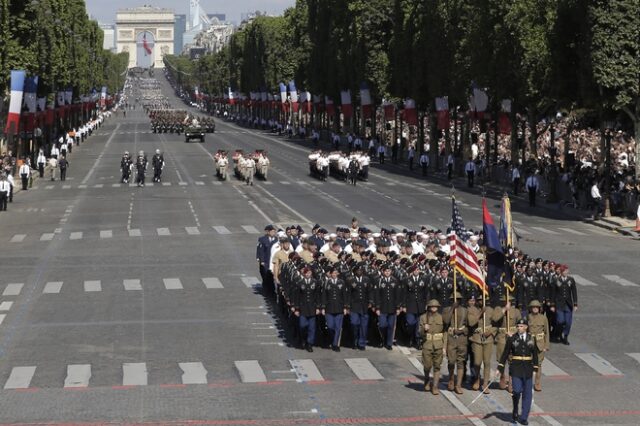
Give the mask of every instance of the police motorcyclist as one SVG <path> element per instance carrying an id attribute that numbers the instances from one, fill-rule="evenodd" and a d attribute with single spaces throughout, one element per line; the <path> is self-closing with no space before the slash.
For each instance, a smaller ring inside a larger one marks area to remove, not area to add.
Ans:
<path id="1" fill-rule="evenodd" d="M 147 166 L 147 159 L 144 153 L 144 151 L 140 151 L 136 161 L 137 178 L 137 182 L 138 186 L 144 186 L 145 182 L 145 174 Z"/>
<path id="2" fill-rule="evenodd" d="M 128 151 L 125 151 L 125 152 L 121 160 L 121 173 L 122 171 L 121 183 L 128 183 L 130 178 L 131 169 L 133 164 Z"/>

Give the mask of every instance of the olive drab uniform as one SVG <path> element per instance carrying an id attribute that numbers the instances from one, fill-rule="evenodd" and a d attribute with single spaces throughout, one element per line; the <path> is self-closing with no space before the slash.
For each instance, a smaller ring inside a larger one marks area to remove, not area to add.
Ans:
<path id="1" fill-rule="evenodd" d="M 447 343 L 447 335 L 444 331 L 444 322 L 441 314 L 428 312 L 421 315 L 419 323 L 420 334 L 423 341 L 422 352 L 422 360 L 424 368 L 425 382 L 425 391 L 430 391 L 435 395 L 439 394 L 438 386 L 440 375 L 440 369 L 443 358 L 443 350 Z M 429 382 L 429 374 L 433 368 L 433 381 Z M 439 307 L 439 303 L 435 300 L 431 300 L 429 306 L 436 302 Z M 424 330 L 426 325 L 428 325 L 428 330 Z"/>
<path id="2" fill-rule="evenodd" d="M 491 360 L 494 344 L 494 339 L 497 331 L 491 320 L 493 312 L 493 308 L 487 306 L 484 310 L 476 306 L 470 306 L 468 309 L 468 321 L 470 338 L 474 364 L 473 367 L 475 380 L 472 386 L 473 391 L 480 389 L 480 370 L 483 365 L 483 380 L 482 387 L 485 393 L 490 393 L 488 387 L 491 375 Z"/>
<path id="3" fill-rule="evenodd" d="M 449 376 L 448 387 L 448 391 L 454 391 L 458 394 L 462 394 L 462 381 L 464 376 L 468 345 L 467 309 L 461 306 L 456 307 L 452 306 L 444 307 L 442 315 L 447 331 L 447 355 Z M 457 376 L 454 383 L 454 374 L 457 365 Z M 458 301 L 461 302 L 461 297 L 458 297 Z"/>
<path id="4" fill-rule="evenodd" d="M 535 314 L 530 312 L 528 316 L 529 328 L 528 330 L 535 339 L 539 368 L 535 375 L 534 388 L 537 391 L 541 391 L 541 373 L 542 375 L 541 365 L 544 359 L 544 352 L 550 348 L 550 336 L 549 323 L 547 317 L 542 313 L 542 304 L 535 300 L 529 304 L 529 309 L 535 306 L 539 307 L 539 313 Z"/>
<path id="5" fill-rule="evenodd" d="M 508 337 L 516 332 L 516 323 L 521 317 L 521 311 L 514 306 L 511 306 L 508 312 L 505 307 L 495 307 L 491 318 L 493 325 L 497 328 L 496 341 L 496 357 L 498 360 L 504 350 Z M 506 375 L 502 375 L 500 382 L 500 389 L 507 389 L 507 384 Z"/>

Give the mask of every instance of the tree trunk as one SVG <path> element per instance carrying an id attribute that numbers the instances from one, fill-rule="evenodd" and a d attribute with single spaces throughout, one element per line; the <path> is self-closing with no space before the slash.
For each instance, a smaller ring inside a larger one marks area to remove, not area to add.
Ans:
<path id="1" fill-rule="evenodd" d="M 538 157 L 538 151 L 537 140 L 538 134 L 537 130 L 536 113 L 533 108 L 529 113 L 530 140 L 530 154 L 533 159 L 537 161 Z"/>
<path id="2" fill-rule="evenodd" d="M 515 104 L 513 101 L 512 103 L 510 115 L 511 126 L 510 143 L 510 148 L 511 154 L 510 158 L 512 166 L 517 165 L 518 159 L 518 129 L 517 116 L 515 112 Z"/>

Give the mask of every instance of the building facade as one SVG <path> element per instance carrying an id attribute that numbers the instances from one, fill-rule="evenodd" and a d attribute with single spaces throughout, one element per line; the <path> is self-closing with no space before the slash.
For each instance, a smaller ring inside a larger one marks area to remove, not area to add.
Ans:
<path id="1" fill-rule="evenodd" d="M 111 24 L 101 24 L 99 25 L 103 32 L 103 49 L 111 51 L 116 51 L 116 33 L 115 26 Z"/>
<path id="2" fill-rule="evenodd" d="M 116 16 L 116 44 L 118 53 L 125 51 L 129 53 L 129 68 L 137 67 L 146 68 L 153 67 L 164 68 L 163 56 L 174 52 L 175 16 L 173 10 L 148 6 L 141 7 L 118 10 Z"/>
<path id="3" fill-rule="evenodd" d="M 183 48 L 184 44 L 183 36 L 186 30 L 187 26 L 187 14 L 175 14 L 174 37 L 174 52 L 177 54 L 181 53 Z"/>

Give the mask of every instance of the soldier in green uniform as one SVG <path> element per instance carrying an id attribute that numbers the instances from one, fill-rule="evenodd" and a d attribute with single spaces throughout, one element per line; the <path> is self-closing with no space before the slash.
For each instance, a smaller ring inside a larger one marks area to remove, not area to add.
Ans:
<path id="1" fill-rule="evenodd" d="M 544 359 L 544 353 L 550 348 L 550 336 L 548 318 L 541 312 L 542 308 L 542 304 L 537 300 L 533 300 L 528 305 L 529 311 L 528 320 L 529 326 L 529 331 L 535 339 L 538 361 L 538 368 L 534 375 L 534 390 L 538 392 L 542 390 L 541 385 L 541 378 L 542 370 L 541 365 Z"/>
<path id="2" fill-rule="evenodd" d="M 500 357 L 504 350 L 508 337 L 516 332 L 516 323 L 521 317 L 521 311 L 511 304 L 516 300 L 512 291 L 509 294 L 509 300 L 504 300 L 505 306 L 503 307 L 494 307 L 491 318 L 493 325 L 497 328 L 496 341 L 496 358 Z M 502 374 L 499 385 L 500 389 L 507 389 L 507 374 Z"/>
<path id="3" fill-rule="evenodd" d="M 438 386 L 440 374 L 440 368 L 443 357 L 443 350 L 447 343 L 447 336 L 444 332 L 444 322 L 442 316 L 438 311 L 440 304 L 436 299 L 432 299 L 427 304 L 427 311 L 421 315 L 419 322 L 419 328 L 421 337 L 423 342 L 422 349 L 422 359 L 424 368 L 425 382 L 425 392 L 431 391 L 433 395 L 439 395 L 439 391 Z M 433 382 L 429 382 L 429 375 L 433 368 Z"/>
<path id="4" fill-rule="evenodd" d="M 454 391 L 458 394 L 462 394 L 462 381 L 464 377 L 468 345 L 467 332 L 468 332 L 467 321 L 467 309 L 460 305 L 462 297 L 457 291 L 451 295 L 453 301 L 452 305 L 444 308 L 442 315 L 447 331 L 447 341 L 446 352 L 448 363 L 449 378 L 448 387 L 448 391 Z M 455 375 L 457 365 L 457 378 Z"/>
<path id="5" fill-rule="evenodd" d="M 473 365 L 475 380 L 471 387 L 475 391 L 480 390 L 480 370 L 482 365 L 484 366 L 482 387 L 486 395 L 490 393 L 488 386 L 490 382 L 491 370 L 491 360 L 494 344 L 494 338 L 496 333 L 496 329 L 493 325 L 491 319 L 494 310 L 488 304 L 488 300 L 485 300 L 485 306 L 478 306 L 476 301 L 476 306 L 469 306 L 468 311 L 468 323 L 470 330 L 471 349 L 473 354 Z"/>

